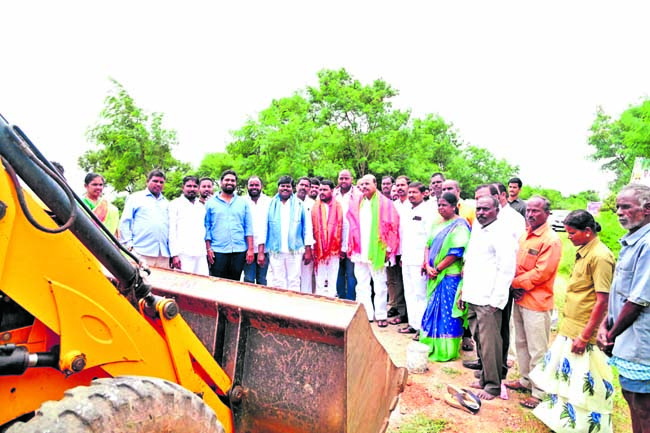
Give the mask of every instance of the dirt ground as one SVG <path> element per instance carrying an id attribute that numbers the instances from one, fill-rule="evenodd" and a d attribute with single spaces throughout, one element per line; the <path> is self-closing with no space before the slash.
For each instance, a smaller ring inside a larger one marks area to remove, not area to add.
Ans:
<path id="1" fill-rule="evenodd" d="M 447 384 L 452 383 L 464 388 L 474 381 L 473 371 L 462 367 L 462 359 L 476 359 L 475 352 L 461 352 L 461 359 L 444 363 L 428 362 L 428 372 L 421 374 L 409 374 L 407 385 L 400 397 L 399 403 L 391 416 L 388 431 L 394 433 L 399 432 L 401 426 L 418 413 L 434 419 L 443 419 L 447 421 L 444 432 L 540 432 L 550 431 L 531 414 L 530 410 L 522 408 L 518 403 L 527 395 L 510 391 L 508 400 L 497 398 L 482 402 L 481 410 L 476 416 L 447 405 L 444 400 Z M 372 327 L 378 340 L 384 346 L 397 366 L 406 366 L 407 345 L 412 342 L 411 335 L 398 334 L 397 329 L 403 325 L 390 325 L 386 328 L 378 328 L 373 322 Z M 508 379 L 516 376 L 516 371 L 510 373 Z"/>

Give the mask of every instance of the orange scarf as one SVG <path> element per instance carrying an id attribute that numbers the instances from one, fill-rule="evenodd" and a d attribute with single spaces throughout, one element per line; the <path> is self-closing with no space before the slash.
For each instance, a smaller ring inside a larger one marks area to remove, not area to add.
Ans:
<path id="1" fill-rule="evenodd" d="M 312 214 L 313 229 L 315 242 L 313 254 L 315 268 L 319 263 L 327 261 L 330 257 L 334 256 L 338 259 L 341 250 L 343 217 L 341 204 L 337 200 L 332 199 L 329 205 L 317 199 L 311 210 Z M 329 216 L 327 212 L 329 208 Z"/>

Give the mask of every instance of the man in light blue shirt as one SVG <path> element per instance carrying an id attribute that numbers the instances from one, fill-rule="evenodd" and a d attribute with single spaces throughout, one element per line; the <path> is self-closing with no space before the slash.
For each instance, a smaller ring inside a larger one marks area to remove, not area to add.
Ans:
<path id="1" fill-rule="evenodd" d="M 607 318 L 600 327 L 598 337 L 598 345 L 605 353 L 613 355 L 610 361 L 618 370 L 623 395 L 630 408 L 633 432 L 650 432 L 650 311 L 648 307 L 650 303 L 650 187 L 639 184 L 630 184 L 623 188 L 616 198 L 617 216 L 622 227 L 629 232 L 619 240 L 622 245 L 615 271 L 610 292 Z"/>
<path id="2" fill-rule="evenodd" d="M 168 202 L 162 193 L 165 182 L 165 174 L 159 170 L 152 170 L 147 177 L 147 188 L 132 194 L 127 198 L 119 227 L 121 242 L 143 259 L 151 266 L 169 268 L 169 260 L 170 254 L 168 244 L 169 223 L 168 208 Z"/>
<path id="3" fill-rule="evenodd" d="M 210 275 L 237 281 L 240 279 L 245 263 L 251 264 L 254 258 L 253 237 L 253 224 L 252 213 L 248 203 L 245 199 L 236 195 L 237 175 L 233 170 L 225 170 L 221 176 L 221 192 L 206 202 L 206 211 L 205 220 L 206 236 L 205 240 L 210 268 Z"/>

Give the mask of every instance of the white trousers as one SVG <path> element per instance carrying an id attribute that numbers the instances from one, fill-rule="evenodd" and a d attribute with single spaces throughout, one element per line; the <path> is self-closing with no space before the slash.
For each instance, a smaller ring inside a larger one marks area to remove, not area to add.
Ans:
<path id="1" fill-rule="evenodd" d="M 357 281 L 356 290 L 356 297 L 357 301 L 363 304 L 366 310 L 369 320 L 385 320 L 387 319 L 387 295 L 386 272 L 385 266 L 375 271 L 370 263 L 356 262 L 354 270 Z M 374 300 L 374 306 L 371 294 L 371 279 L 372 279 L 375 293 Z"/>
<path id="2" fill-rule="evenodd" d="M 267 275 L 267 281 L 269 286 L 282 288 L 300 292 L 300 282 L 301 272 L 302 254 L 277 253 L 273 253 L 269 255 L 271 275 L 270 279 Z"/>
<path id="3" fill-rule="evenodd" d="M 313 294 L 313 285 L 312 285 L 314 273 L 314 267 L 313 262 L 307 265 L 304 264 L 301 259 L 301 266 L 300 289 L 300 293 L 304 293 Z"/>
<path id="4" fill-rule="evenodd" d="M 337 293 L 336 289 L 339 267 L 339 258 L 336 256 L 332 256 L 328 261 L 320 263 L 315 271 L 316 277 L 316 294 L 331 297 L 335 297 Z"/>
<path id="5" fill-rule="evenodd" d="M 402 272 L 404 293 L 408 315 L 408 325 L 417 330 L 421 329 L 421 324 L 423 315 L 426 308 L 427 276 L 422 274 L 421 269 L 421 265 L 402 265 Z"/>
<path id="6" fill-rule="evenodd" d="M 209 275 L 209 271 L 208 264 L 206 256 L 192 256 L 183 254 L 179 254 L 178 256 L 181 262 L 181 270 L 183 271 L 201 275 Z"/>

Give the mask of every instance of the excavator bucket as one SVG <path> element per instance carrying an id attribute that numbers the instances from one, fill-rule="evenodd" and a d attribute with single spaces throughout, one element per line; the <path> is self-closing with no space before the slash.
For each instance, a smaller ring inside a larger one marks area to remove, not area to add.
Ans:
<path id="1" fill-rule="evenodd" d="M 176 300 L 183 316 L 233 382 L 230 398 L 235 430 L 239 433 L 330 433 L 378 433 L 387 430 L 389 414 L 395 407 L 406 381 L 406 370 L 395 366 L 385 350 L 375 338 L 362 305 L 352 302 L 302 294 L 284 290 L 154 268 L 148 279 L 154 293 Z"/>

